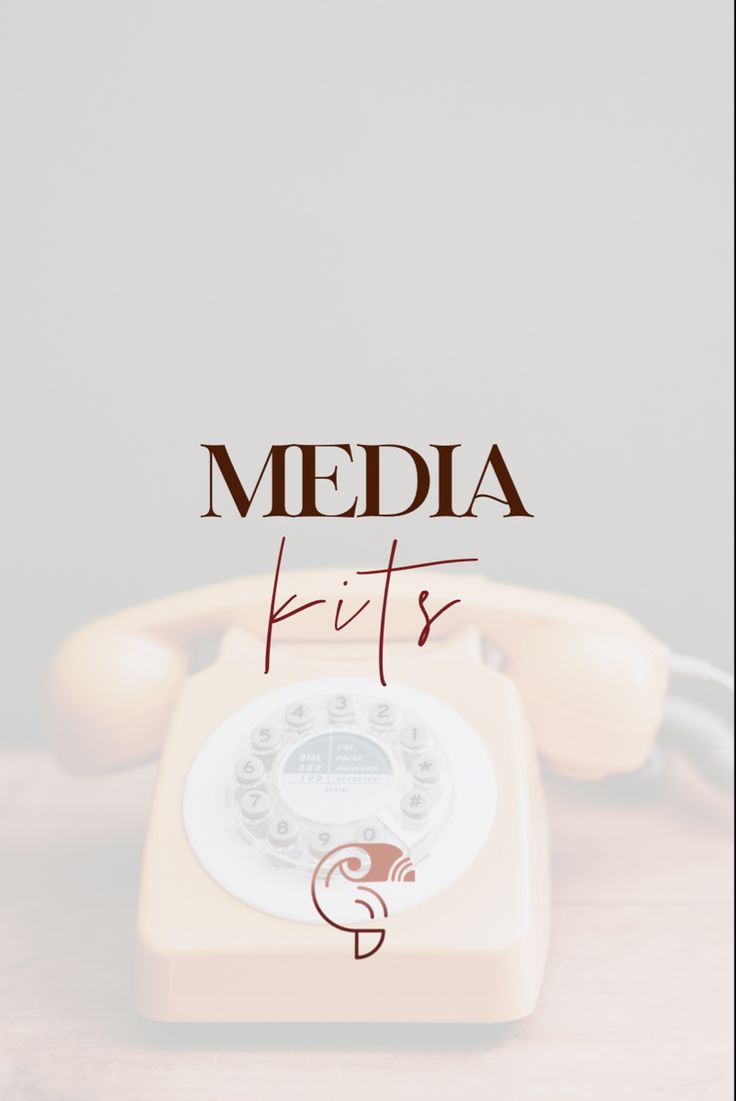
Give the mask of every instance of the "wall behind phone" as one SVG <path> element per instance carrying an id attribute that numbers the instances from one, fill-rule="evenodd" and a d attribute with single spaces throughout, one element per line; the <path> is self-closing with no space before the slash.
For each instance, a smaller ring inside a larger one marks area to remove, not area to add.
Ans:
<path id="1" fill-rule="evenodd" d="M 674 646 L 730 665 L 731 651 L 730 95 L 730 10 L 724 1 L 655 0 L 646 4 L 376 2 L 265 3 L 5 3 L 2 14 L 0 119 L 5 153 L 3 220 L 5 527 L 4 735 L 27 742 L 40 738 L 40 685 L 51 650 L 77 623 L 126 605 L 215 580 L 273 568 L 279 537 L 288 536 L 287 565 L 379 565 L 396 534 L 402 556 L 479 555 L 483 570 L 497 579 L 592 597 L 624 606 Z M 466 480 L 472 483 L 492 441 L 500 443 L 533 520 L 505 520 L 491 501 L 475 520 L 346 520 L 200 519 L 208 498 L 205 442 L 227 442 L 245 478 L 257 472 L 272 442 L 461 442 Z"/>

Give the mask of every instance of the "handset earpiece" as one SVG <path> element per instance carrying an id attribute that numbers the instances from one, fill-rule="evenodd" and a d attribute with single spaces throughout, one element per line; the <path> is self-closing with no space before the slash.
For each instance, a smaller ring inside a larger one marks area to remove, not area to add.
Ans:
<path id="1" fill-rule="evenodd" d="M 597 625 L 559 620 L 537 626 L 517 643 L 504 670 L 516 683 L 541 754 L 553 770 L 575 777 L 595 779 L 611 774 L 636 771 L 648 760 L 663 714 L 668 678 L 668 649 L 626 616 L 618 621 Z"/>
<path id="2" fill-rule="evenodd" d="M 61 647 L 53 661 L 48 681 L 47 720 L 50 737 L 56 756 L 65 767 L 75 772 L 100 772 L 142 763 L 158 754 L 173 710 L 188 672 L 188 658 L 185 648 L 151 633 L 127 632 L 112 621 L 92 625 L 78 630 Z"/>
<path id="3" fill-rule="evenodd" d="M 51 664 L 47 690 L 47 724 L 54 753 L 64 766 L 75 772 L 98 772 L 132 766 L 156 757 L 164 741 L 178 697 L 190 672 L 190 649 L 204 638 L 219 637 L 233 625 L 249 626 L 264 619 L 268 605 L 268 578 L 250 577 L 166 597 L 109 616 L 78 630 L 62 645 Z"/>

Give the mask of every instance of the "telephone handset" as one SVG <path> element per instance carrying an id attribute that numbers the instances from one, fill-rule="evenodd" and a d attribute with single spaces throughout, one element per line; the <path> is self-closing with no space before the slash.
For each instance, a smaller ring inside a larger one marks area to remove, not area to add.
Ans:
<path id="1" fill-rule="evenodd" d="M 627 615 L 601 605 L 489 583 L 478 575 L 422 574 L 434 607 L 453 605 L 433 623 L 428 646 L 418 649 L 417 585 L 401 574 L 393 579 L 387 619 L 388 686 L 378 683 L 373 646 L 381 611 L 380 581 L 362 576 L 349 581 L 351 608 L 365 607 L 339 634 L 324 595 L 335 589 L 335 575 L 324 571 L 281 577 L 280 602 L 295 593 L 294 608 L 322 601 L 278 624 L 269 675 L 263 676 L 263 642 L 273 595 L 271 578 L 249 578 L 158 601 L 82 628 L 60 649 L 50 672 L 49 711 L 52 741 L 62 763 L 81 772 L 126 767 L 162 752 L 143 861 L 137 936 L 137 1003 L 144 1015 L 163 1020 L 326 1020 L 503 1021 L 525 1016 L 535 1004 L 546 957 L 549 900 L 545 816 L 533 738 L 549 764 L 568 775 L 595 778 L 637 769 L 646 761 L 662 716 L 668 673 L 668 651 Z M 222 634 L 217 660 L 190 676 L 188 651 L 198 639 Z M 502 672 L 484 661 L 484 645 L 502 652 Z M 346 951 L 343 930 L 354 930 L 355 952 Z"/>
<path id="2" fill-rule="evenodd" d="M 503 669 L 518 688 L 540 752 L 556 771 L 589 778 L 636 769 L 646 760 L 661 719 L 667 684 L 667 648 L 624 612 L 593 602 L 493 583 L 477 575 L 424 575 L 423 581 L 437 604 L 462 598 L 432 629 L 432 638 L 471 627 L 503 654 Z M 52 666 L 50 680 L 50 731 L 60 760 L 75 771 L 100 771 L 133 765 L 154 756 L 161 748 L 176 702 L 189 673 L 189 649 L 200 637 L 220 634 L 234 625 L 262 638 L 268 621 L 272 577 L 252 577 L 196 590 L 114 615 L 79 630 L 61 649 Z M 392 639 L 416 640 L 419 630 L 415 584 L 399 575 L 393 579 L 388 619 L 389 653 Z M 281 623 L 277 629 L 276 654 L 280 640 L 310 642 L 336 637 L 329 611 L 318 606 Z M 369 598 L 374 604 L 340 635 L 340 640 L 374 640 L 381 594 L 374 578 L 351 577 L 349 593 L 356 607 Z M 325 570 L 283 576 L 280 592 L 298 594 L 299 605 L 325 597 L 338 576 Z"/>

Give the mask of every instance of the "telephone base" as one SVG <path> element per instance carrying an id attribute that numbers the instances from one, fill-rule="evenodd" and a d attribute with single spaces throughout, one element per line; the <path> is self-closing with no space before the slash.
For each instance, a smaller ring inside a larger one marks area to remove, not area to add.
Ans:
<path id="1" fill-rule="evenodd" d="M 281 954 L 262 955 L 235 963 L 232 958 L 205 956 L 177 962 L 140 951 L 136 1008 L 144 1018 L 161 1022 L 278 1023 L 303 1022 L 369 1023 L 502 1024 L 523 1018 L 534 1010 L 543 972 L 530 958 L 530 944 L 519 943 L 494 958 L 471 952 L 442 956 L 436 949 L 401 958 L 385 949 L 366 961 L 355 961 L 349 953 L 327 959 L 316 953 L 286 962 Z"/>
<path id="2" fill-rule="evenodd" d="M 264 697 L 261 681 L 250 684 L 241 663 L 231 656 L 189 681 L 162 757 L 144 856 L 138 918 L 136 1001 L 145 1018 L 171 1022 L 344 1022 L 502 1023 L 526 1016 L 535 1007 L 547 952 L 549 909 L 546 820 L 536 757 L 515 689 L 509 680 L 478 662 L 447 655 L 401 662 L 400 678 L 381 699 L 418 714 L 427 731 L 438 731 L 443 753 L 434 760 L 454 786 L 453 812 L 415 864 L 416 874 L 374 884 L 389 899 L 388 917 L 360 921 L 373 932 L 387 930 L 379 952 L 355 959 L 353 930 L 323 922 L 310 902 L 310 871 L 276 866 L 230 828 L 225 778 L 242 727 L 247 737 L 255 705 L 267 716 L 297 698 L 317 709 L 326 692 L 322 670 L 283 664 Z M 370 678 L 358 669 L 326 688 L 350 694 L 357 708 Z M 374 735 L 371 745 L 399 738 L 400 722 L 395 735 Z M 278 797 L 278 772 L 271 794 Z"/>

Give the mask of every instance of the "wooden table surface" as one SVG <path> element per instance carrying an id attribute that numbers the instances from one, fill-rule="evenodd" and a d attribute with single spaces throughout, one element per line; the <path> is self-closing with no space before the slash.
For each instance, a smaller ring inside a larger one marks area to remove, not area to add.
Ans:
<path id="1" fill-rule="evenodd" d="M 594 788 L 547 779 L 554 879 L 552 946 L 538 1010 L 524 1022 L 502 1029 L 462 1026 L 165 1026 L 146 1024 L 132 1010 L 132 951 L 138 868 L 154 768 L 89 780 L 64 775 L 45 753 L 13 750 L 0 755 L 0 1096 L 10 1101 L 227 1101 L 238 1099 L 293 1101 L 323 1097 L 412 1101 L 550 1099 L 557 1101 L 663 1098 L 702 1101 L 730 1097 L 732 901 L 730 804 L 680 765 L 665 796 L 633 803 Z"/>

